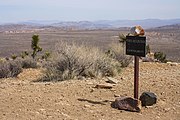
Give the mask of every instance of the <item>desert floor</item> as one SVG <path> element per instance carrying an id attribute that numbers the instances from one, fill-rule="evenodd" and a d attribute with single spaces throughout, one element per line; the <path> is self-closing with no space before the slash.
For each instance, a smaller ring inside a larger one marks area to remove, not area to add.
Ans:
<path id="1" fill-rule="evenodd" d="M 3 120 L 57 120 L 124 120 L 180 120 L 180 64 L 175 65 L 159 63 L 140 63 L 140 70 L 139 95 L 145 91 L 150 91 L 156 93 L 158 99 L 157 104 L 147 108 L 143 107 L 140 113 L 132 112 L 125 111 L 112 108 L 111 105 L 112 101 L 114 101 L 116 95 L 125 96 L 133 96 L 133 64 L 122 70 L 120 75 L 115 78 L 119 81 L 112 89 L 100 89 L 94 88 L 97 84 L 101 83 L 105 83 L 106 78 L 100 79 L 78 80 L 71 80 L 60 82 L 52 83 L 54 82 L 32 82 L 42 75 L 41 69 L 24 69 L 22 73 L 16 78 L 0 79 L 0 119 Z"/>

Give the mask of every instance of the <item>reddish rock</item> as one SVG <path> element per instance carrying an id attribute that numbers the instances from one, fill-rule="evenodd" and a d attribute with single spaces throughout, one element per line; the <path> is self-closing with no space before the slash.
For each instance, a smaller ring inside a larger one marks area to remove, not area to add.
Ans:
<path id="1" fill-rule="evenodd" d="M 140 112 L 141 108 L 141 101 L 140 100 L 129 97 L 120 97 L 116 99 L 115 100 L 115 101 L 112 105 L 112 107 L 122 110 L 125 110 L 135 112 Z"/>
<path id="2" fill-rule="evenodd" d="M 99 84 L 95 86 L 95 88 L 108 89 L 114 88 L 113 87 L 113 85 L 111 84 Z"/>
<path id="3" fill-rule="evenodd" d="M 144 29 L 140 26 L 134 26 L 136 27 L 132 27 L 130 31 L 132 35 L 139 36 L 140 35 L 141 36 L 145 35 L 145 33 Z"/>

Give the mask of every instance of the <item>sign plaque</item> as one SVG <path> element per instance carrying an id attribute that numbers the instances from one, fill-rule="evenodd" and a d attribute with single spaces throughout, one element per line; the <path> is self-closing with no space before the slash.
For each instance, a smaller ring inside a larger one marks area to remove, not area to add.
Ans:
<path id="1" fill-rule="evenodd" d="M 126 36 L 126 54 L 128 55 L 132 55 L 141 57 L 145 57 L 146 53 L 146 37 L 142 36 Z"/>

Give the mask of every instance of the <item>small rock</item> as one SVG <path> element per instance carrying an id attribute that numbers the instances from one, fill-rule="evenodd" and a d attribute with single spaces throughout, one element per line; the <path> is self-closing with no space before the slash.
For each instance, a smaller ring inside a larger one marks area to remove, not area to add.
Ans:
<path id="1" fill-rule="evenodd" d="M 151 105 L 156 104 L 157 101 L 157 97 L 154 93 L 150 92 L 143 92 L 141 96 L 140 97 L 140 101 L 141 99 L 142 106 L 153 106 Z"/>
<path id="2" fill-rule="evenodd" d="M 117 90 L 113 88 L 112 87 L 111 91 L 114 92 Z"/>
<path id="3" fill-rule="evenodd" d="M 86 108 L 90 108 L 92 106 L 85 104 L 84 107 Z"/>
<path id="4" fill-rule="evenodd" d="M 46 83 L 43 85 L 47 86 L 52 84 L 51 83 Z"/>
<path id="5" fill-rule="evenodd" d="M 87 85 L 93 85 L 93 82 L 88 82 Z"/>
<path id="6" fill-rule="evenodd" d="M 113 85 L 111 84 L 99 84 L 94 87 L 96 88 L 109 89 L 113 88 Z"/>
<path id="7" fill-rule="evenodd" d="M 70 116 L 69 115 L 62 112 L 61 113 L 62 115 L 68 118 L 70 118 Z"/>
<path id="8" fill-rule="evenodd" d="M 145 57 L 143 59 L 142 57 L 142 62 L 155 62 L 155 60 L 153 58 Z"/>
<path id="9" fill-rule="evenodd" d="M 25 97 L 21 97 L 21 99 L 25 99 Z"/>
<path id="10" fill-rule="evenodd" d="M 171 66 L 177 66 L 178 64 L 179 63 L 171 62 L 167 62 L 167 64 L 169 64 Z"/>
<path id="11" fill-rule="evenodd" d="M 172 109 L 170 108 L 164 108 L 165 113 L 166 112 L 168 112 Z"/>
<path id="12" fill-rule="evenodd" d="M 117 108 L 121 110 L 125 110 L 135 112 L 140 112 L 141 108 L 141 101 L 140 100 L 129 97 L 120 97 L 114 100 L 116 101 L 113 103 L 112 102 L 112 107 Z"/>
<path id="13" fill-rule="evenodd" d="M 156 119 L 160 119 L 160 116 L 156 116 Z"/>
<path id="14" fill-rule="evenodd" d="M 114 97 L 120 97 L 120 95 L 116 94 L 114 94 Z"/>
<path id="15" fill-rule="evenodd" d="M 107 77 L 108 81 L 107 80 L 108 83 L 117 84 L 119 81 L 116 79 L 111 77 Z"/>

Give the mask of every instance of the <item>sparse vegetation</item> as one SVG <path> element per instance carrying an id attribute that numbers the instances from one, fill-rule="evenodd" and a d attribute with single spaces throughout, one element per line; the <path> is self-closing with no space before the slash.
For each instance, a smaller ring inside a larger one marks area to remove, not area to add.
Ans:
<path id="1" fill-rule="evenodd" d="M 154 54 L 154 58 L 161 62 L 166 63 L 167 62 L 166 58 L 166 54 L 165 54 L 162 52 L 155 52 Z"/>
<path id="2" fill-rule="evenodd" d="M 23 51 L 20 55 L 22 59 L 23 57 L 23 59 L 29 55 L 30 54 L 26 51 Z"/>
<path id="3" fill-rule="evenodd" d="M 36 68 L 38 67 L 37 63 L 38 62 L 33 59 L 28 57 L 24 59 L 20 58 L 17 58 L 13 60 L 1 60 L 0 63 L 0 78 L 16 77 L 18 74 L 22 72 L 22 68 Z"/>
<path id="4" fill-rule="evenodd" d="M 38 62 L 31 58 L 25 58 L 27 59 L 23 59 L 21 62 L 22 68 L 37 68 L 38 67 L 37 63 Z"/>
<path id="5" fill-rule="evenodd" d="M 124 54 L 124 48 L 118 44 L 114 43 L 113 43 L 109 45 L 109 49 L 106 53 L 108 56 L 116 60 L 120 63 L 121 63 L 121 67 L 127 67 L 132 61 L 132 57 Z"/>
<path id="6" fill-rule="evenodd" d="M 126 41 L 126 36 L 123 34 L 119 34 L 119 43 L 122 44 L 123 52 L 123 54 L 125 54 L 124 49 L 125 49 Z"/>
<path id="7" fill-rule="evenodd" d="M 42 57 L 42 59 L 43 59 L 47 60 L 50 56 L 51 55 L 50 52 L 46 51 Z"/>
<path id="8" fill-rule="evenodd" d="M 45 76 L 42 80 L 43 81 L 60 80 L 64 80 L 77 78 L 82 77 L 95 77 L 112 76 L 116 75 L 120 70 L 120 66 L 119 62 L 114 59 L 111 58 L 97 48 L 91 48 L 86 46 L 80 45 L 80 46 L 73 43 L 72 45 L 69 45 L 66 43 L 61 42 L 56 45 L 56 52 L 53 57 L 54 58 L 53 61 L 52 61 L 45 66 L 47 66 L 47 70 L 45 72 L 46 75 Z"/>
<path id="9" fill-rule="evenodd" d="M 17 55 L 13 54 L 12 56 L 11 54 L 11 57 L 14 61 L 17 57 Z"/>
<path id="10" fill-rule="evenodd" d="M 22 67 L 20 62 L 16 60 L 12 61 L 6 61 L 0 64 L 0 78 L 1 78 L 16 77 L 18 74 L 22 72 Z"/>
<path id="11" fill-rule="evenodd" d="M 151 51 L 149 43 L 147 46 L 146 44 L 146 54 L 149 54 Z"/>

